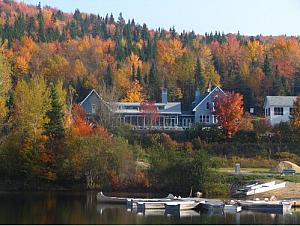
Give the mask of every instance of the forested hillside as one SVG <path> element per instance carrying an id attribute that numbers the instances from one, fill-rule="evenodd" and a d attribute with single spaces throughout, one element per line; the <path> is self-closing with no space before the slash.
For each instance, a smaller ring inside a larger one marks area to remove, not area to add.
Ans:
<path id="1" fill-rule="evenodd" d="M 264 36 L 248 37 L 238 34 L 225 34 L 218 32 L 200 35 L 193 32 L 177 32 L 172 28 L 168 30 L 152 28 L 148 28 L 146 24 L 140 25 L 132 19 L 125 21 L 120 13 L 117 19 L 112 15 L 96 15 L 84 13 L 77 10 L 72 15 L 50 7 L 33 6 L 8 0 L 2 0 L 0 4 L 0 34 L 2 38 L 1 52 L 3 56 L 11 67 L 11 73 L 14 87 L 22 79 L 29 79 L 38 75 L 44 77 L 47 82 L 62 80 L 64 88 L 69 89 L 74 88 L 77 94 L 76 101 L 81 101 L 90 89 L 106 86 L 109 91 L 113 87 L 117 94 L 118 99 L 126 99 L 127 90 L 142 90 L 142 95 L 137 92 L 135 100 L 145 99 L 160 100 L 159 88 L 163 86 L 169 88 L 169 99 L 176 101 L 182 101 L 185 109 L 190 107 L 196 86 L 203 90 L 210 80 L 213 85 L 220 85 L 225 89 L 239 92 L 244 95 L 245 110 L 253 106 L 260 113 L 265 95 L 298 95 L 300 90 L 300 49 L 299 38 L 282 36 L 278 37 Z"/>

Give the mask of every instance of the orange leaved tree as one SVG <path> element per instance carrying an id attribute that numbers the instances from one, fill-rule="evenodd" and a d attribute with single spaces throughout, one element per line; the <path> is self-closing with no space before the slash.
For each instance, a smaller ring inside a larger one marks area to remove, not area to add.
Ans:
<path id="1" fill-rule="evenodd" d="M 215 101 L 215 113 L 222 128 L 225 130 L 227 138 L 231 138 L 239 129 L 240 127 L 240 123 L 244 112 L 243 105 L 243 97 L 241 94 L 232 92 L 225 92 L 225 94 L 223 94 L 216 96 Z"/>

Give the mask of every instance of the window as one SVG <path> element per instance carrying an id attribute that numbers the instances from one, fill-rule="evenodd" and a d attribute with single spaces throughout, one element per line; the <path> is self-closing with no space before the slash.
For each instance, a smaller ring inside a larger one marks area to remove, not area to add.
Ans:
<path id="1" fill-rule="evenodd" d="M 213 123 L 218 123 L 218 120 L 216 115 L 214 115 L 213 118 L 214 122 L 213 120 Z"/>
<path id="2" fill-rule="evenodd" d="M 293 113 L 293 108 L 291 108 L 289 109 L 290 113 L 288 114 L 292 115 Z"/>
<path id="3" fill-rule="evenodd" d="M 96 108 L 95 104 L 92 104 L 92 114 L 95 114 L 96 112 Z"/>
<path id="4" fill-rule="evenodd" d="M 275 107 L 274 110 L 274 115 L 283 115 L 283 108 L 281 107 Z"/>
<path id="5" fill-rule="evenodd" d="M 209 111 L 210 107 L 210 103 L 208 101 L 206 104 L 206 109 L 208 109 Z"/>
<path id="6" fill-rule="evenodd" d="M 204 122 L 205 117 L 202 115 L 200 115 L 199 122 L 202 123 Z"/>
<path id="7" fill-rule="evenodd" d="M 206 117 L 206 122 L 209 123 L 210 121 L 210 116 L 208 114 Z"/>

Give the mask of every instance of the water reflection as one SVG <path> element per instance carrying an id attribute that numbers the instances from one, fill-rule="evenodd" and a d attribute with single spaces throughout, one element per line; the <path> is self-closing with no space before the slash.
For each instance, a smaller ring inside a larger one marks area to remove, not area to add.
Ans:
<path id="1" fill-rule="evenodd" d="M 288 224 L 300 224 L 300 210 L 294 210 L 290 213 L 285 214 L 279 213 L 266 213 L 250 211 L 243 211 L 239 213 L 222 212 L 203 212 L 189 211 L 173 212 L 167 213 L 163 210 L 155 210 L 140 212 L 131 209 L 127 210 L 126 206 L 120 205 L 97 204 L 95 192 L 43 192 L 5 193 L 0 193 L 0 224 Z"/>

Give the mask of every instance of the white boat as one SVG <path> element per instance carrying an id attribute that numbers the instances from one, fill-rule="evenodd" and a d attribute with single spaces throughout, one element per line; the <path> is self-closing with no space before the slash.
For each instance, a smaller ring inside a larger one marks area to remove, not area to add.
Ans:
<path id="1" fill-rule="evenodd" d="M 137 208 L 138 210 L 149 209 L 165 209 L 165 206 L 168 205 L 179 205 L 177 204 L 184 206 L 181 208 L 191 208 L 191 206 L 195 207 L 196 206 L 200 203 L 193 201 L 181 201 L 173 200 L 175 201 L 152 202 L 137 202 Z"/>
<path id="2" fill-rule="evenodd" d="M 181 201 L 179 202 L 171 202 L 165 203 L 165 207 L 166 211 L 176 211 L 189 210 L 196 209 L 200 204 L 199 202 L 191 201 Z"/>
<path id="3" fill-rule="evenodd" d="M 257 200 L 248 200 L 246 201 L 238 201 L 238 204 L 242 206 L 243 209 L 251 210 L 255 210 L 267 212 L 284 212 L 291 211 L 292 205 L 292 203 L 288 201 L 275 201 Z"/>
<path id="4" fill-rule="evenodd" d="M 167 197 L 163 198 L 127 198 L 127 207 L 131 207 L 132 208 L 137 207 L 137 203 L 140 202 L 164 202 L 171 201 L 175 199 L 173 195 L 171 194 L 170 193 Z"/>
<path id="5" fill-rule="evenodd" d="M 121 204 L 127 204 L 129 199 L 135 199 L 133 198 L 118 197 L 114 197 L 106 196 L 102 193 L 104 192 L 99 192 L 97 195 L 97 201 L 102 203 Z M 170 199 L 170 200 L 175 197 L 171 194 L 170 194 L 165 198 L 161 198 L 164 199 Z M 154 200 L 161 200 L 159 199 L 151 199 Z M 146 200 L 152 200 L 150 199 L 143 199 Z M 142 200 L 142 199 L 143 198 L 139 199 Z"/>
<path id="6" fill-rule="evenodd" d="M 224 212 L 238 212 L 242 211 L 242 206 L 240 206 L 236 204 L 225 204 L 224 207 Z"/>
<path id="7" fill-rule="evenodd" d="M 257 184 L 249 185 L 244 188 L 236 190 L 236 191 L 235 195 L 244 195 L 248 196 L 257 194 L 273 190 L 278 189 L 284 188 L 286 184 L 286 182 L 284 182 L 276 184 L 276 182 L 274 181 L 270 181 L 272 182 L 269 182 L 261 184 Z"/>

